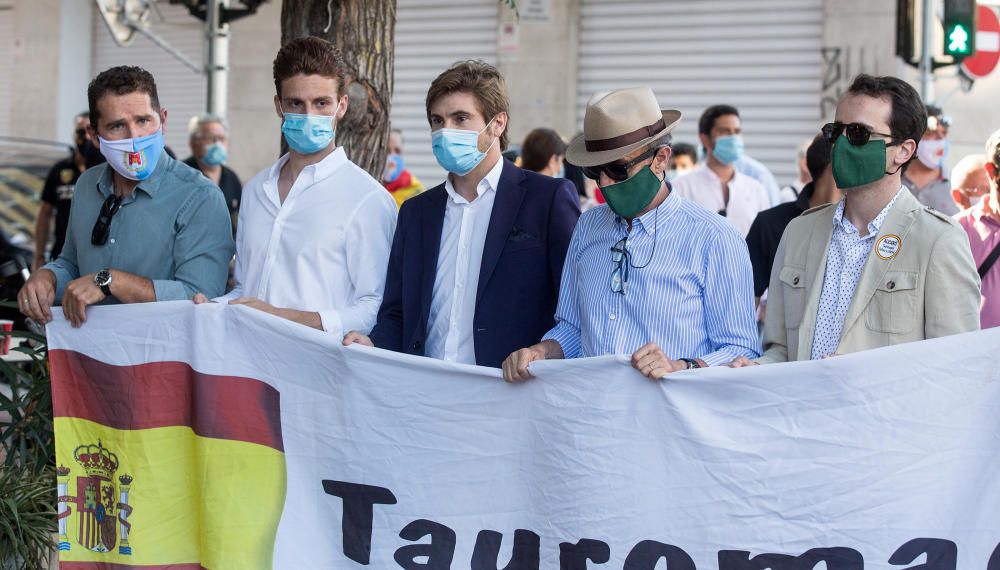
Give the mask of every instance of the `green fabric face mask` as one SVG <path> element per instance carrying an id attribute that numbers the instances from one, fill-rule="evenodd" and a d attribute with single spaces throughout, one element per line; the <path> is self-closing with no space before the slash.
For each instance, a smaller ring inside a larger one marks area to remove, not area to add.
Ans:
<path id="1" fill-rule="evenodd" d="M 886 154 L 886 141 L 878 139 L 873 139 L 860 146 L 851 145 L 846 136 L 842 134 L 833 146 L 832 159 L 832 173 L 837 186 L 842 189 L 848 189 L 866 185 L 879 180 L 887 174 L 885 170 Z"/>
<path id="2" fill-rule="evenodd" d="M 600 188 L 610 208 L 617 214 L 625 218 L 632 219 L 652 202 L 662 186 L 662 180 L 647 166 L 630 178 L 621 182 Z"/>

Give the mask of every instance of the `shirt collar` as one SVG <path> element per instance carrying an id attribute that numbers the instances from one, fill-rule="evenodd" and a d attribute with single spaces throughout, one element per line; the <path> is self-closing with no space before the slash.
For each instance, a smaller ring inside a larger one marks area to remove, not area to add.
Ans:
<path id="1" fill-rule="evenodd" d="M 299 177 L 306 181 L 310 185 L 318 181 L 328 178 L 332 175 L 342 166 L 349 161 L 343 147 L 336 147 L 334 151 L 316 163 L 308 165 L 300 172 Z M 286 152 L 271 168 L 268 175 L 268 182 L 276 185 L 282 168 L 289 160 L 290 154 Z"/>
<path id="2" fill-rule="evenodd" d="M 504 164 L 504 160 L 501 156 L 495 165 L 479 183 L 476 188 L 477 198 L 481 196 L 488 191 L 493 190 L 494 192 L 498 191 L 499 182 Z M 451 200 L 457 204 L 468 204 L 470 202 L 456 192 L 452 181 L 450 173 L 445 182 L 445 189 Z"/>
<path id="3" fill-rule="evenodd" d="M 173 160 L 165 151 L 162 152 L 152 173 L 147 179 L 138 182 L 137 186 L 133 190 L 129 196 L 124 199 L 123 203 L 128 203 L 135 200 L 136 190 L 141 190 L 151 198 L 155 198 L 161 184 L 167 173 L 172 167 Z M 103 164 L 104 170 L 98 182 L 98 190 L 105 198 L 114 192 L 114 170 L 106 163 Z"/>
<path id="4" fill-rule="evenodd" d="M 902 185 L 892 199 L 868 225 L 868 234 L 865 239 L 876 236 L 879 232 L 882 225 L 889 212 L 906 187 Z M 846 198 L 842 198 L 838 205 L 833 217 L 834 226 L 840 228 L 847 233 L 860 233 L 850 221 L 844 218 L 844 214 Z"/>

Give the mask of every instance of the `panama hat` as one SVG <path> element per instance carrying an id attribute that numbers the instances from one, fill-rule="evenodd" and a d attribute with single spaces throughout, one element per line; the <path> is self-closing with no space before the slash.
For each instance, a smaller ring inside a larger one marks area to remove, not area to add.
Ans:
<path id="1" fill-rule="evenodd" d="M 597 166 L 613 162 L 638 149 L 669 134 L 680 120 L 682 114 L 679 110 L 661 109 L 652 90 L 644 86 L 617 90 L 593 97 L 586 107 L 583 132 L 572 139 L 566 151 L 565 157 L 568 162 L 579 167 Z"/>

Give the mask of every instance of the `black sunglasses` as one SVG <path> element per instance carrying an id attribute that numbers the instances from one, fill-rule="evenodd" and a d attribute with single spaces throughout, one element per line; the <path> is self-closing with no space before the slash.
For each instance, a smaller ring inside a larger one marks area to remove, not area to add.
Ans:
<path id="1" fill-rule="evenodd" d="M 633 160 L 626 163 L 616 162 L 595 166 L 582 168 L 583 175 L 595 181 L 600 181 L 600 176 L 602 172 L 606 173 L 608 177 L 616 182 L 626 181 L 629 177 L 628 171 L 637 164 L 655 155 L 659 149 L 652 148 Z"/>
<path id="2" fill-rule="evenodd" d="M 629 269 L 631 265 L 631 255 L 627 247 L 627 237 L 624 237 L 611 248 L 612 256 L 612 261 L 614 265 L 611 277 L 611 289 L 613 293 L 625 294 L 629 276 Z"/>
<path id="3" fill-rule="evenodd" d="M 834 144 L 841 135 L 845 134 L 849 143 L 854 146 L 861 146 L 869 142 L 872 135 L 887 137 L 891 140 L 885 146 L 891 146 L 899 143 L 897 138 L 890 134 L 875 132 L 865 125 L 858 123 L 854 123 L 846 124 L 838 122 L 832 122 L 824 125 L 821 130 L 825 140 L 830 144 Z"/>
<path id="4" fill-rule="evenodd" d="M 121 198 L 113 194 L 105 200 L 103 204 L 97 220 L 93 228 L 92 233 L 91 241 L 93 245 L 102 246 L 106 244 L 109 236 L 111 220 L 120 208 L 122 203 Z"/>

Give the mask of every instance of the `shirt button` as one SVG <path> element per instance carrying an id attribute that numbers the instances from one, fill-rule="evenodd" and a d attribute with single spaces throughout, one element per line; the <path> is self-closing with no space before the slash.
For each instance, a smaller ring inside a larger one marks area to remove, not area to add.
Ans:
<path id="1" fill-rule="evenodd" d="M 111 244 L 115 244 L 116 243 L 116 239 L 114 238 L 112 238 L 109 240 Z"/>
<path id="2" fill-rule="evenodd" d="M 889 281 L 887 284 L 887 288 L 891 290 L 895 288 L 895 282 L 893 281 Z"/>
<path id="3" fill-rule="evenodd" d="M 609 316 L 609 320 L 615 320 L 616 318 L 616 314 L 614 313 L 610 313 Z"/>

